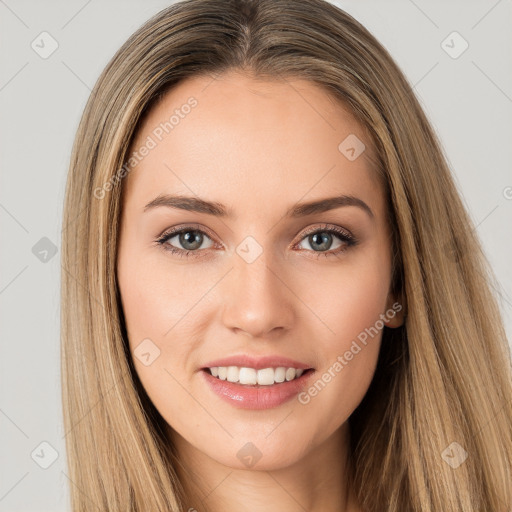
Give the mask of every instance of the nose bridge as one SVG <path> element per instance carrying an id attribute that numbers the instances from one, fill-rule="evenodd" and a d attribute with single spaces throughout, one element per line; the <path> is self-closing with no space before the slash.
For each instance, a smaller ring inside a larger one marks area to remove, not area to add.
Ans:
<path id="1" fill-rule="evenodd" d="M 226 293 L 227 298 L 223 314 L 223 321 L 226 327 L 240 329 L 253 336 L 263 336 L 277 327 L 289 327 L 293 318 L 292 304 L 289 299 L 292 295 L 285 285 L 286 277 L 280 275 L 282 267 L 273 255 L 272 250 L 266 250 L 249 237 L 237 247 L 236 252 L 233 256 L 233 270 L 228 281 Z"/>

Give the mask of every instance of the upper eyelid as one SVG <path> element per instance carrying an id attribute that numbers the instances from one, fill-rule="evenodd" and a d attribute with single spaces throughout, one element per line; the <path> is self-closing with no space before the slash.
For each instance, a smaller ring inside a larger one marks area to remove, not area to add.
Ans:
<path id="1" fill-rule="evenodd" d="M 339 235 L 345 234 L 346 236 L 351 238 L 355 238 L 348 229 L 338 226 L 331 224 L 324 223 L 323 225 L 306 229 L 303 234 L 303 237 L 316 232 L 326 231 L 330 231 L 334 232 Z"/>

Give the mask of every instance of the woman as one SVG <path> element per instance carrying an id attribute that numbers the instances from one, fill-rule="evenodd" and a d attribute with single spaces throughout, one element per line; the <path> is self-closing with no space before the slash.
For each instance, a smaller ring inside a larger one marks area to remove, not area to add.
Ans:
<path id="1" fill-rule="evenodd" d="M 102 73 L 88 102 L 75 141 L 68 179 L 64 218 L 77 228 L 64 230 L 62 245 L 62 352 L 63 404 L 73 510 L 177 510 L 444 511 L 508 510 L 511 506 L 512 403 L 509 350 L 497 304 L 490 290 L 493 278 L 433 131 L 399 68 L 381 45 L 354 18 L 323 0 L 232 1 L 186 0 L 163 10 L 132 35 Z"/>

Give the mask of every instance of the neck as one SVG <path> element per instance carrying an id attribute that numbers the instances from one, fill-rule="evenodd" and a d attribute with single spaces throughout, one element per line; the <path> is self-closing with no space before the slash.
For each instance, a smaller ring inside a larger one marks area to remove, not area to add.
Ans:
<path id="1" fill-rule="evenodd" d="M 285 467 L 269 470 L 235 469 L 222 464 L 195 448 L 173 429 L 168 429 L 170 439 L 176 448 L 180 463 L 177 472 L 185 493 L 185 510 L 201 512 L 219 512 L 227 510 L 249 510 L 253 512 L 268 511 L 269 506 L 281 512 L 295 512 L 300 509 L 315 512 L 325 511 L 348 512 L 356 512 L 354 491 L 348 487 L 350 466 L 348 452 L 350 437 L 349 423 L 345 422 L 334 434 L 312 449 L 301 459 Z"/>

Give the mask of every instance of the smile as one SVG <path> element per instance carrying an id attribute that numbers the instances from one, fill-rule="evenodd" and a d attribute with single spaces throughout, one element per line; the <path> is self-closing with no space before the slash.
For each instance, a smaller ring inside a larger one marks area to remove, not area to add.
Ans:
<path id="1" fill-rule="evenodd" d="M 277 407 L 290 400 L 305 388 L 312 375 L 316 373 L 315 369 L 308 362 L 292 359 L 281 354 L 273 354 L 261 355 L 247 354 L 235 354 L 206 362 L 199 369 L 210 391 L 234 407 L 245 409 L 268 409 Z"/>
<path id="2" fill-rule="evenodd" d="M 213 377 L 233 383 L 238 383 L 244 385 L 256 385 L 267 386 L 290 381 L 298 378 L 304 373 L 304 369 L 299 369 L 291 367 L 288 368 L 284 367 L 257 369 L 248 367 L 226 366 L 212 367 L 208 369 Z"/>

